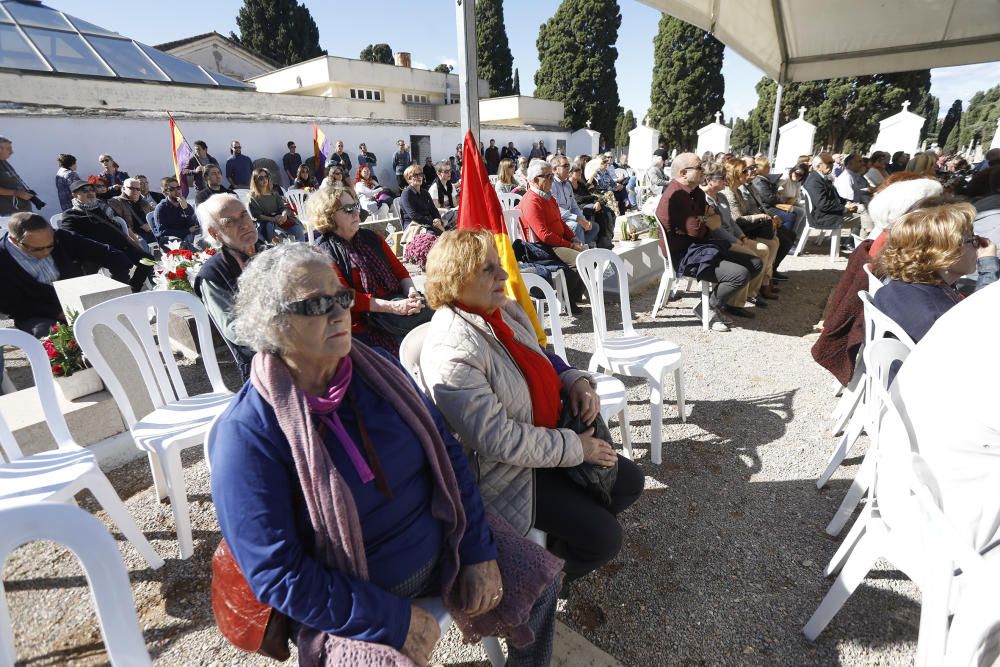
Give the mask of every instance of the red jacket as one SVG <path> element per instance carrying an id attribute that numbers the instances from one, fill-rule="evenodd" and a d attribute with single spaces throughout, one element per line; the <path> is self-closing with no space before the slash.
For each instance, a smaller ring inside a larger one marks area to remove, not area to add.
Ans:
<path id="1" fill-rule="evenodd" d="M 568 227 L 562 219 L 560 209 L 554 197 L 545 199 L 529 188 L 517 207 L 521 212 L 520 222 L 522 226 L 530 229 L 540 243 L 554 247 L 571 247 L 576 239 L 574 232 Z"/>

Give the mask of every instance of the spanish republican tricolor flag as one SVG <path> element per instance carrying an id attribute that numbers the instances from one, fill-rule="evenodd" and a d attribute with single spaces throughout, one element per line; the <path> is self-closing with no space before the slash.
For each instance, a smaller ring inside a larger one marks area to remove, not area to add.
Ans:
<path id="1" fill-rule="evenodd" d="M 188 187 L 187 178 L 182 175 L 181 171 L 187 167 L 188 163 L 193 155 L 193 150 L 180 131 L 176 123 L 170 114 L 168 114 L 171 135 L 172 147 L 172 153 L 175 175 L 182 189 L 182 195 L 186 198 L 188 194 Z"/>
<path id="2" fill-rule="evenodd" d="M 326 136 L 315 122 L 313 126 L 314 132 L 313 144 L 314 150 L 314 160 L 317 179 L 322 180 L 325 175 L 325 164 L 327 159 L 333 152 L 333 146 Z M 345 183 L 347 180 L 347 174 L 345 174 Z"/>
<path id="3" fill-rule="evenodd" d="M 485 230 L 493 234 L 501 265 L 508 275 L 506 294 L 521 305 L 531 320 L 540 344 L 544 348 L 547 342 L 543 328 L 538 320 L 536 310 L 521 276 L 496 192 L 489 181 L 484 162 L 471 132 L 464 138 L 461 190 L 458 212 L 457 227 L 461 229 Z"/>

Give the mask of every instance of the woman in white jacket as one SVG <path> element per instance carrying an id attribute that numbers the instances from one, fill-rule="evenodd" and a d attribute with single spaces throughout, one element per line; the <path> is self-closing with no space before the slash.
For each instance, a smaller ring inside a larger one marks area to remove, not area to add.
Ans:
<path id="1" fill-rule="evenodd" d="M 486 507 L 506 518 L 522 535 L 533 527 L 549 534 L 548 549 L 565 560 L 566 582 L 573 581 L 611 560 L 621 547 L 622 529 L 616 515 L 636 501 L 643 489 L 643 474 L 633 462 L 617 455 L 609 443 L 593 437 L 593 428 L 580 434 L 557 425 L 563 410 L 570 409 L 586 424 L 594 422 L 601 405 L 588 374 L 572 368 L 557 356 L 546 352 L 539 345 L 530 320 L 520 305 L 505 296 L 506 271 L 501 267 L 491 234 L 465 230 L 443 233 L 428 257 L 425 290 L 429 304 L 436 309 L 420 358 L 421 375 L 426 388 L 473 461 Z M 618 476 L 607 507 L 570 479 L 565 470 L 584 462 L 602 466 L 618 464 Z"/>

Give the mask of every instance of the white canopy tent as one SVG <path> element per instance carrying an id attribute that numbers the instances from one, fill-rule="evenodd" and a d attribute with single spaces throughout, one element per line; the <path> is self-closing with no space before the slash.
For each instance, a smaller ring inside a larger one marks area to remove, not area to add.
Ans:
<path id="1" fill-rule="evenodd" d="M 773 124 L 777 122 L 783 83 L 970 64 L 1000 59 L 1000 0 L 889 0 L 882 2 L 867 0 L 836 0 L 829 2 L 797 0 L 638 0 L 643 3 L 706 30 L 779 83 Z M 775 134 L 773 127 L 769 154 L 773 157 Z"/>

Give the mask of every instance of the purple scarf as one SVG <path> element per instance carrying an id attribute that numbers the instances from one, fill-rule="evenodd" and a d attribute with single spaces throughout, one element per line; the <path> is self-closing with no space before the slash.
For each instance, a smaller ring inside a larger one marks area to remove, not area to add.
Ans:
<path id="1" fill-rule="evenodd" d="M 468 642 L 475 642 L 488 635 L 505 637 L 516 646 L 525 646 L 535 639 L 527 624 L 532 605 L 562 570 L 563 562 L 519 535 L 502 519 L 490 513 L 488 517 L 498 549 L 498 563 L 505 593 L 498 608 L 472 619 L 461 611 L 454 587 L 460 565 L 458 546 L 466 530 L 466 518 L 456 477 L 445 445 L 430 413 L 424 407 L 423 399 L 403 370 L 356 339 L 348 358 L 364 380 L 384 399 L 388 409 L 396 411 L 423 446 L 433 480 L 431 514 L 441 523 L 445 537 L 441 557 L 441 597 Z M 295 385 L 287 366 L 276 354 L 258 353 L 252 361 L 251 380 L 254 387 L 272 408 L 283 434 L 288 440 L 316 541 L 316 558 L 326 566 L 367 582 L 368 576 L 362 529 L 351 492 L 335 467 L 313 423 L 307 396 Z M 300 666 L 336 665 L 344 667 L 413 667 L 413 661 L 387 645 L 340 638 L 303 626 L 298 641 Z"/>
<path id="2" fill-rule="evenodd" d="M 392 271 L 385 256 L 382 252 L 381 243 L 377 248 L 361 239 L 358 233 L 349 241 L 344 241 L 351 268 L 358 270 L 361 283 L 361 291 L 374 297 L 381 298 L 401 293 L 400 281 Z"/>

